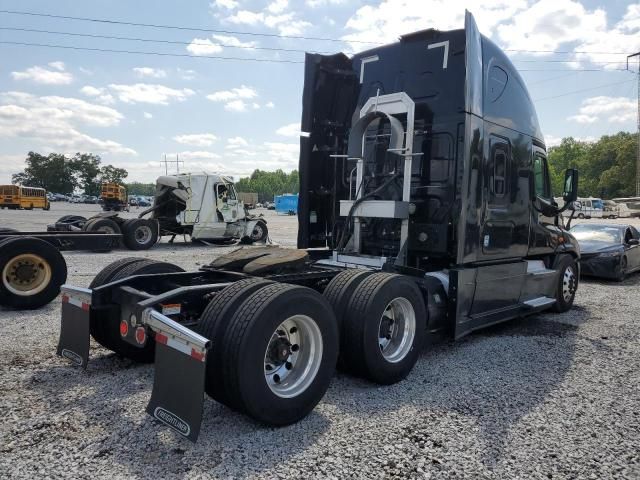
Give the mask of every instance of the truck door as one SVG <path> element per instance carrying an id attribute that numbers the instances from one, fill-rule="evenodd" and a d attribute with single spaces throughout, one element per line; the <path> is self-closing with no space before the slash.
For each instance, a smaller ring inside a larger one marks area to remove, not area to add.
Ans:
<path id="1" fill-rule="evenodd" d="M 218 211 L 222 216 L 225 223 L 234 222 L 245 217 L 244 207 L 239 200 L 233 184 L 221 182 L 216 184 L 215 183 L 216 201 L 216 206 Z"/>
<path id="2" fill-rule="evenodd" d="M 541 149 L 534 148 L 532 164 L 532 170 L 533 178 L 532 187 L 534 190 L 531 197 L 531 216 L 532 220 L 530 237 L 529 256 L 550 254 L 555 250 L 554 246 L 555 242 L 553 238 L 557 234 L 557 230 L 554 218 L 543 215 L 540 211 L 541 202 L 553 203 L 553 196 L 552 196 L 549 172 L 547 161 L 544 151 Z M 580 212 L 584 212 L 585 205 L 583 202 Z"/>

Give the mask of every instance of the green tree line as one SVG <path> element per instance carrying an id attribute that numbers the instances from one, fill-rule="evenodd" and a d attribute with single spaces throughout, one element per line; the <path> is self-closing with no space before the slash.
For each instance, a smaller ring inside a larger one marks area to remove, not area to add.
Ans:
<path id="1" fill-rule="evenodd" d="M 55 152 L 45 156 L 35 152 L 29 152 L 25 160 L 26 166 L 23 171 L 12 175 L 12 183 L 43 188 L 50 192 L 65 194 L 70 194 L 77 190 L 81 190 L 88 195 L 99 195 L 101 182 L 110 182 L 122 184 L 128 173 L 125 169 L 119 168 L 112 165 L 102 165 L 100 156 L 89 153 L 76 153 L 72 158 Z"/>
<path id="2" fill-rule="evenodd" d="M 577 168 L 579 172 L 579 196 L 584 197 L 594 196 L 607 199 L 619 197 L 635 196 L 637 145 L 637 135 L 629 132 L 620 132 L 614 135 L 606 135 L 594 142 L 579 141 L 571 137 L 564 138 L 559 146 L 551 147 L 548 152 L 548 158 L 554 193 L 557 197 L 563 191 L 564 170 L 568 168 Z"/>
<path id="3" fill-rule="evenodd" d="M 294 170 L 290 173 L 286 173 L 281 169 L 271 172 L 256 169 L 250 176 L 239 180 L 236 184 L 236 190 L 239 192 L 248 192 L 259 193 L 259 202 L 272 201 L 274 196 L 289 193 L 299 193 L 299 182 L 298 171 Z"/>

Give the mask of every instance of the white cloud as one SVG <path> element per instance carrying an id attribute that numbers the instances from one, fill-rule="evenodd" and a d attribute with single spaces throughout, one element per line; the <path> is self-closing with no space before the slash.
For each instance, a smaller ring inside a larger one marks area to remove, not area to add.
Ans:
<path id="1" fill-rule="evenodd" d="M 262 11 L 257 12 L 248 10 L 240 10 L 225 19 L 228 23 L 239 24 L 252 26 L 263 25 L 269 28 L 278 30 L 279 34 L 284 35 L 298 35 L 304 32 L 308 28 L 313 24 L 298 18 L 295 12 L 284 13 L 287 7 L 288 3 L 280 0 L 274 0 Z"/>
<path id="2" fill-rule="evenodd" d="M 79 99 L 55 96 L 37 96 L 22 92 L 8 92 L 0 94 L 0 138 L 21 137 L 31 139 L 38 148 L 55 149 L 64 153 L 74 153 L 78 151 L 89 151 L 95 153 L 102 153 L 136 155 L 134 150 L 112 140 L 105 140 L 92 137 L 78 130 L 82 126 L 108 127 L 117 126 L 124 117 L 113 108 L 89 103 Z"/>
<path id="3" fill-rule="evenodd" d="M 207 38 L 194 38 L 186 48 L 192 55 L 209 55 L 222 52 L 225 47 L 249 49 L 255 48 L 258 44 L 257 42 L 253 41 L 244 42 L 237 38 L 238 37 L 223 35 L 214 35 L 211 35 L 211 39 Z"/>
<path id="4" fill-rule="evenodd" d="M 227 101 L 237 99 L 249 99 L 258 97 L 257 91 L 253 88 L 242 85 L 239 87 L 233 88 L 229 90 L 218 91 L 206 96 L 207 100 L 208 99 L 215 102 Z"/>
<path id="5" fill-rule="evenodd" d="M 257 47 L 258 43 L 254 41 L 250 41 L 244 42 L 237 38 L 238 37 L 223 35 L 218 35 L 214 34 L 212 37 L 219 42 L 224 46 L 236 47 L 243 48 L 251 49 Z"/>
<path id="6" fill-rule="evenodd" d="M 281 13 L 287 9 L 288 5 L 288 0 L 273 0 L 266 8 L 270 13 L 277 14 Z"/>
<path id="7" fill-rule="evenodd" d="M 248 141 L 242 137 L 238 136 L 234 137 L 228 138 L 226 148 L 230 148 L 245 147 L 249 145 Z"/>
<path id="8" fill-rule="evenodd" d="M 134 67 L 133 70 L 136 76 L 140 78 L 165 78 L 167 75 L 166 71 L 162 69 L 157 69 L 149 67 Z"/>
<path id="9" fill-rule="evenodd" d="M 52 62 L 49 62 L 48 65 L 50 67 L 60 71 L 64 71 L 65 70 L 65 66 L 64 62 L 60 61 L 56 61 Z"/>
<path id="10" fill-rule="evenodd" d="M 112 104 L 116 101 L 113 96 L 107 92 L 105 88 L 99 88 L 88 85 L 81 88 L 80 92 L 87 96 L 93 97 L 101 103 L 106 104 Z"/>
<path id="11" fill-rule="evenodd" d="M 396 41 L 399 36 L 410 32 L 432 28 L 443 30 L 462 28 L 464 24 L 464 12 L 466 7 L 472 11 L 482 33 L 490 36 L 496 26 L 501 22 L 511 18 L 517 11 L 527 6 L 526 0 L 488 0 L 481 3 L 461 0 L 383 0 L 376 6 L 366 5 L 358 9 L 354 15 L 350 17 L 345 26 L 345 28 L 353 31 L 342 38 L 346 40 L 375 43 Z M 354 42 L 351 47 L 355 50 L 362 50 L 367 46 Z"/>
<path id="12" fill-rule="evenodd" d="M 195 79 L 196 75 L 196 71 L 195 70 L 178 68 L 177 71 L 179 76 L 184 80 L 191 80 Z"/>
<path id="13" fill-rule="evenodd" d="M 274 102 L 270 101 L 265 104 L 266 109 L 267 108 L 268 108 L 272 109 L 276 107 L 275 106 Z"/>
<path id="14" fill-rule="evenodd" d="M 593 123 L 598 120 L 598 117 L 588 115 L 584 114 L 578 114 L 567 117 L 567 120 L 574 121 L 581 124 L 589 124 Z"/>
<path id="15" fill-rule="evenodd" d="M 224 48 L 208 39 L 194 38 L 191 42 L 186 48 L 188 52 L 194 55 L 209 55 L 222 52 Z"/>
<path id="16" fill-rule="evenodd" d="M 215 135 L 208 133 L 202 134 L 187 134 L 175 136 L 173 138 L 176 142 L 187 145 L 191 145 L 199 147 L 207 147 L 212 145 L 217 139 Z"/>
<path id="17" fill-rule="evenodd" d="M 35 66 L 28 68 L 24 71 L 15 71 L 11 73 L 14 80 L 29 80 L 35 83 L 50 85 L 66 85 L 73 82 L 73 76 L 71 73 L 64 71 L 64 63 L 60 62 L 51 62 L 48 66 L 54 70 L 50 70 L 39 66 Z"/>
<path id="18" fill-rule="evenodd" d="M 185 161 L 192 160 L 202 160 L 217 159 L 222 157 L 215 152 L 205 151 L 181 151 L 183 152 L 176 152 L 180 159 Z M 176 153 L 170 153 L 166 156 L 175 157 Z M 194 168 L 192 164 L 189 164 L 190 169 Z"/>
<path id="19" fill-rule="evenodd" d="M 544 138 L 546 147 L 549 148 L 557 146 L 559 146 L 562 140 L 562 138 L 561 137 L 557 137 L 553 135 L 545 135 Z"/>
<path id="20" fill-rule="evenodd" d="M 190 89 L 175 89 L 161 85 L 155 84 L 138 83 L 130 85 L 116 84 L 110 84 L 109 87 L 118 97 L 122 101 L 126 103 L 147 103 L 152 104 L 167 105 L 172 101 L 184 101 L 190 96 L 196 93 Z"/>
<path id="21" fill-rule="evenodd" d="M 635 52 L 640 50 L 640 4 L 634 4 L 627 7 L 626 13 L 621 21 L 616 24 L 610 29 L 605 28 L 584 32 L 581 43 L 576 46 L 575 50 L 581 52 Z M 618 63 L 611 63 L 599 64 L 606 69 L 620 69 L 626 67 L 626 54 L 616 55 L 605 55 L 594 53 L 577 53 L 574 58 L 584 61 L 587 60 L 597 64 L 599 62 L 620 62 Z"/>
<path id="22" fill-rule="evenodd" d="M 0 94 L 0 101 L 5 104 L 11 104 L 15 106 L 25 107 L 31 110 L 35 109 L 43 113 L 50 112 L 52 121 L 58 119 L 62 119 L 99 127 L 109 127 L 118 125 L 124 117 L 121 113 L 110 107 L 89 103 L 83 100 L 68 97 L 52 96 L 43 96 L 39 97 L 28 93 L 14 91 Z"/>
<path id="23" fill-rule="evenodd" d="M 152 119 L 153 117 L 153 115 L 152 114 L 148 112 L 144 112 L 143 115 L 145 119 Z"/>
<path id="24" fill-rule="evenodd" d="M 346 3 L 347 0 L 305 0 L 305 4 L 311 8 L 321 7 L 331 5 L 340 5 Z"/>
<path id="25" fill-rule="evenodd" d="M 227 111 L 238 112 L 245 112 L 249 107 L 260 108 L 260 105 L 254 102 L 249 103 L 244 100 L 246 100 L 258 97 L 258 94 L 254 88 L 243 85 L 239 87 L 233 88 L 229 90 L 218 91 L 208 95 L 206 98 L 215 102 L 226 102 L 224 107 Z"/>
<path id="26" fill-rule="evenodd" d="M 613 123 L 631 123 L 636 119 L 637 111 L 637 104 L 636 100 L 625 97 L 598 96 L 584 99 L 579 110 L 578 114 L 569 117 L 566 119 L 580 123 L 593 123 L 597 121 Z"/>
<path id="27" fill-rule="evenodd" d="M 235 0 L 216 0 L 210 5 L 220 8 L 230 9 L 234 9 L 238 7 L 238 2 Z"/>
<path id="28" fill-rule="evenodd" d="M 297 123 L 292 123 L 281 127 L 276 130 L 276 134 L 281 136 L 290 137 L 299 137 L 301 134 L 300 122 L 295 122 Z"/>
<path id="29" fill-rule="evenodd" d="M 237 112 L 243 112 L 247 111 L 248 104 L 246 103 L 242 100 L 234 100 L 227 103 L 226 103 L 224 107 L 226 111 Z"/>

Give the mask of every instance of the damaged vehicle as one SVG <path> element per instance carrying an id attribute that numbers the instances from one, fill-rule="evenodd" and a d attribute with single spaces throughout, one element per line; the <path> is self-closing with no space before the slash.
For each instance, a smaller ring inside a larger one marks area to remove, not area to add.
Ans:
<path id="1" fill-rule="evenodd" d="M 153 205 L 139 214 L 138 218 L 126 219 L 113 212 L 105 212 L 89 218 L 76 215 L 67 215 L 62 217 L 53 225 L 48 226 L 48 232 L 74 232 L 79 231 L 122 235 L 122 241 L 127 248 L 133 250 L 145 250 L 151 248 L 162 236 L 170 236 L 170 243 L 178 236 L 189 236 L 191 240 L 206 243 L 228 243 L 240 240 L 244 243 L 265 242 L 268 237 L 267 221 L 260 216 L 250 214 L 239 199 L 232 179 L 227 176 L 202 172 L 197 174 L 186 173 L 170 176 L 162 176 L 157 179 Z"/>
<path id="2" fill-rule="evenodd" d="M 625 279 L 628 274 L 640 270 L 640 232 L 634 227 L 630 225 L 614 224 L 579 224 L 572 227 L 570 232 L 579 242 L 581 254 L 581 271 L 582 275 L 606 278 L 621 281 Z"/>

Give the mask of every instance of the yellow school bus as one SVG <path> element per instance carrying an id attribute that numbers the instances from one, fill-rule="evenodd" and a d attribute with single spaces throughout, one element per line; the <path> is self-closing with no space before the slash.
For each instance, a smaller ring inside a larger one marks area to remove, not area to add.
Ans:
<path id="1" fill-rule="evenodd" d="M 102 201 L 103 210 L 107 211 L 111 210 L 118 211 L 127 209 L 127 193 L 125 187 L 116 183 L 103 183 L 101 187 L 101 195 L 100 197 Z"/>
<path id="2" fill-rule="evenodd" d="M 45 189 L 33 187 L 13 185 L 0 185 L 0 208 L 19 209 L 23 209 L 30 210 L 36 208 L 41 208 L 44 210 L 49 210 L 50 204 L 47 198 Z"/>

